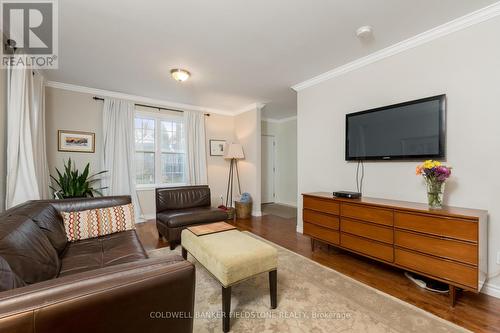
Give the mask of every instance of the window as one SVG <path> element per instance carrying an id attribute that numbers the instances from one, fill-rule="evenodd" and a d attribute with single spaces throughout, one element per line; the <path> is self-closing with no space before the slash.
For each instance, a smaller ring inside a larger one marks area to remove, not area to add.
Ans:
<path id="1" fill-rule="evenodd" d="M 185 143 L 183 118 L 178 116 L 137 111 L 135 119 L 135 145 L 136 181 L 138 185 L 185 184 Z"/>

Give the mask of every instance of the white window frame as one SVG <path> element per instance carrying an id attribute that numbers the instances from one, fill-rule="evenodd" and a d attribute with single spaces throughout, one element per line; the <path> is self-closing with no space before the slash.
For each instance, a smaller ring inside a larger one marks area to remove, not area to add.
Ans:
<path id="1" fill-rule="evenodd" d="M 157 181 L 161 179 L 161 158 L 162 154 L 161 147 L 161 121 L 176 119 L 176 120 L 183 119 L 182 113 L 179 113 L 179 116 L 174 115 L 166 113 L 155 111 L 151 111 L 135 110 L 134 119 L 137 117 L 143 117 L 149 119 L 153 119 L 155 122 L 155 174 L 154 176 L 155 180 L 155 184 L 136 184 L 136 191 L 145 191 L 161 187 L 173 187 L 184 186 L 188 183 L 162 183 Z M 135 150 L 135 133 L 134 136 L 134 155 L 137 150 Z M 185 173 L 188 170 L 184 170 Z"/>

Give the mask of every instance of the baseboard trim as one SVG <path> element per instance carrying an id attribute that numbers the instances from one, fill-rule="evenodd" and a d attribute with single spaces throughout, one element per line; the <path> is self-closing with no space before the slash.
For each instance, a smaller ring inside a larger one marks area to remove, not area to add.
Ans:
<path id="1" fill-rule="evenodd" d="M 262 216 L 262 211 L 260 210 L 256 211 L 252 211 L 252 216 L 258 217 Z"/>
<path id="2" fill-rule="evenodd" d="M 481 293 L 497 298 L 500 298 L 500 286 L 494 285 L 489 283 L 485 283 L 481 291 Z"/>
<path id="3" fill-rule="evenodd" d="M 285 202 L 276 202 L 276 204 L 282 205 L 294 208 L 297 208 L 297 204 L 293 203 Z"/>

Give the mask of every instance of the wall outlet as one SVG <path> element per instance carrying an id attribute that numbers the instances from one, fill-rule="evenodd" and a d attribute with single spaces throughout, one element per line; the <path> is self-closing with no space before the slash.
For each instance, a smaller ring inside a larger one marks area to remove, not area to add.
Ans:
<path id="1" fill-rule="evenodd" d="M 500 264 L 500 250 L 498 253 L 497 251 L 497 257 L 496 262 L 499 266 Z"/>

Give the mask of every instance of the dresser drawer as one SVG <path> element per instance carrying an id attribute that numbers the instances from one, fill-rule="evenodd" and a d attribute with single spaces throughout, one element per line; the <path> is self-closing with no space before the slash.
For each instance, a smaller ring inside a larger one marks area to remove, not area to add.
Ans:
<path id="1" fill-rule="evenodd" d="M 367 255 L 372 257 L 381 259 L 389 262 L 393 262 L 393 247 L 391 246 L 380 243 L 366 239 L 354 236 L 342 232 L 341 237 L 341 246 Z"/>
<path id="2" fill-rule="evenodd" d="M 303 200 L 303 208 L 308 209 L 319 211 L 331 214 L 338 215 L 340 210 L 339 205 L 339 203 L 332 200 L 327 199 L 323 199 L 305 196 Z"/>
<path id="3" fill-rule="evenodd" d="M 321 213 L 311 210 L 307 209 L 303 209 L 303 221 L 306 222 L 315 224 L 333 229 L 338 230 L 339 230 L 339 217 L 337 216 L 326 214 Z"/>
<path id="4" fill-rule="evenodd" d="M 341 217 L 348 217 L 371 222 L 385 225 L 392 226 L 393 224 L 393 214 L 392 210 L 389 210 L 371 207 L 355 205 L 350 204 L 342 203 L 341 212 Z"/>
<path id="5" fill-rule="evenodd" d="M 399 228 L 426 233 L 439 236 L 452 238 L 474 242 L 478 242 L 478 233 L 477 222 L 456 219 L 430 216 L 426 215 L 412 214 L 397 212 L 395 214 L 395 226 Z"/>
<path id="6" fill-rule="evenodd" d="M 393 243 L 393 228 L 383 227 L 370 223 L 361 222 L 349 219 L 343 218 L 341 220 L 341 231 L 360 236 L 372 239 L 391 244 Z"/>
<path id="7" fill-rule="evenodd" d="M 338 231 L 333 230 L 329 228 L 322 227 L 311 223 L 304 222 L 304 234 L 316 239 L 325 241 L 325 242 L 338 245 L 340 236 Z"/>
<path id="8" fill-rule="evenodd" d="M 409 249 L 445 258 L 454 260 L 473 265 L 477 265 L 478 254 L 477 246 L 474 244 L 457 241 L 426 236 L 422 234 L 418 234 L 396 230 L 394 235 L 395 239 L 395 245 Z"/>
<path id="9" fill-rule="evenodd" d="M 470 267 L 465 265 L 441 259 L 396 248 L 395 251 L 395 263 L 412 270 L 440 278 L 448 281 L 457 283 L 471 288 L 477 291 L 477 279 L 478 277 L 477 268 Z"/>

